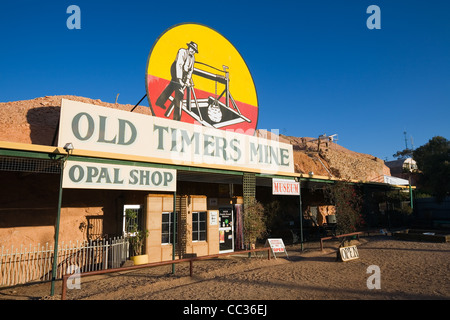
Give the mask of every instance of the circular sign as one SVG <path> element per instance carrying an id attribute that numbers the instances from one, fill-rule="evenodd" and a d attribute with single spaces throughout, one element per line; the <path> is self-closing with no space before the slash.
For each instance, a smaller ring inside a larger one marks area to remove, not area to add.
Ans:
<path id="1" fill-rule="evenodd" d="M 149 104 L 154 116 L 226 130 L 231 130 L 242 133 L 253 135 L 256 128 L 258 117 L 258 101 L 253 79 L 245 62 L 234 46 L 223 36 L 216 31 L 206 26 L 199 24 L 186 23 L 174 26 L 165 31 L 153 45 L 148 59 L 146 73 L 146 87 Z"/>

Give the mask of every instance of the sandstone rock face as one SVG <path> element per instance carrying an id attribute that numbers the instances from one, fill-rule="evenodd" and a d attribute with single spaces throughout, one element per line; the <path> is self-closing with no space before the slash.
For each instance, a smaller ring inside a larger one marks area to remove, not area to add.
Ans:
<path id="1" fill-rule="evenodd" d="M 62 98 L 106 107 L 129 111 L 133 109 L 134 105 L 126 105 L 103 102 L 99 100 L 69 95 L 61 96 L 49 96 L 41 97 L 30 100 L 17 101 L 0 103 L 0 141 L 4 141 L 45 145 L 52 145 L 59 121 L 61 102 Z M 143 106 L 139 106 L 132 112 L 151 115 L 149 108 Z"/>
<path id="2" fill-rule="evenodd" d="M 297 137 L 283 136 L 283 138 L 287 140 L 294 146 L 295 170 L 300 173 L 306 173 L 312 172 L 316 175 L 326 176 L 336 178 L 350 180 L 370 181 L 383 182 L 383 175 L 390 175 L 390 170 L 384 163 L 384 161 L 371 155 L 359 153 L 349 150 L 333 142 L 327 141 L 323 141 L 319 144 L 317 140 L 313 141 L 313 138 L 301 138 Z"/>

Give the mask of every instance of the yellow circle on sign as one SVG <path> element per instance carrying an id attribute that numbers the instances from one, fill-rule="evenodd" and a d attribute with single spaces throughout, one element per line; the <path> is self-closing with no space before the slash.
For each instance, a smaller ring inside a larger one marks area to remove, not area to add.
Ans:
<path id="1" fill-rule="evenodd" d="M 147 62 L 146 78 L 147 92 L 150 106 L 157 109 L 154 105 L 167 83 L 173 80 L 173 73 L 171 67 L 175 60 L 180 49 L 188 49 L 191 42 L 196 44 L 195 62 L 194 67 L 204 73 L 225 77 L 226 73 L 229 80 L 228 91 L 235 103 L 230 105 L 245 121 L 247 128 L 256 128 L 258 113 L 258 103 L 256 91 L 251 74 L 244 60 L 234 46 L 223 36 L 216 31 L 206 26 L 199 24 L 186 23 L 177 25 L 165 31 L 157 40 L 153 46 Z M 221 96 L 224 90 L 225 85 L 209 77 L 197 74 L 192 75 L 193 88 L 198 98 L 203 94 L 206 98 L 211 97 L 221 99 L 225 105 L 225 95 Z M 209 116 L 214 117 L 217 110 L 209 109 Z M 220 113 L 215 119 L 220 122 Z M 185 100 L 188 94 L 184 93 Z"/>

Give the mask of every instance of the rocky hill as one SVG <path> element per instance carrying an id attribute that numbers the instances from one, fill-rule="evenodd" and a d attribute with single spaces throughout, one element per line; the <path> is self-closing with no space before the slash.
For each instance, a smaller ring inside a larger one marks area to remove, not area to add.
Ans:
<path id="1" fill-rule="evenodd" d="M 100 100 L 68 95 L 60 96 L 46 96 L 28 100 L 0 103 L 0 141 L 5 141 L 46 145 L 51 145 L 56 132 L 60 114 L 61 99 L 67 99 L 107 107 L 130 111 L 135 105 L 126 105 L 103 102 Z M 132 112 L 151 115 L 149 108 L 143 106 L 139 106 Z"/>
<path id="2" fill-rule="evenodd" d="M 0 103 L 0 141 L 5 141 L 45 145 L 53 145 L 56 135 L 57 127 L 59 120 L 61 100 L 63 98 L 122 110 L 131 111 L 135 105 L 109 103 L 93 99 L 68 95 L 61 96 L 46 96 L 29 100 Z M 315 175 L 346 179 L 350 179 L 366 181 L 377 181 L 381 182 L 384 174 L 390 175 L 389 168 L 385 166 L 382 160 L 370 155 L 351 151 L 331 141 L 321 141 L 320 144 L 312 138 L 293 137 L 280 135 L 278 139 L 292 144 L 294 149 L 295 171 L 307 174 L 311 172 Z M 149 108 L 143 106 L 139 106 L 132 112 L 151 115 Z M 267 134 L 259 132 L 259 135 Z"/>
<path id="3" fill-rule="evenodd" d="M 283 137 L 292 144 L 294 149 L 295 166 L 296 172 L 307 173 L 312 172 L 316 175 L 320 175 L 325 176 L 343 179 L 383 182 L 383 175 L 390 175 L 390 170 L 384 163 L 384 161 L 371 155 L 359 153 L 349 150 L 333 142 L 321 140 L 320 145 L 318 140 L 311 138 L 303 138 L 284 136 Z"/>

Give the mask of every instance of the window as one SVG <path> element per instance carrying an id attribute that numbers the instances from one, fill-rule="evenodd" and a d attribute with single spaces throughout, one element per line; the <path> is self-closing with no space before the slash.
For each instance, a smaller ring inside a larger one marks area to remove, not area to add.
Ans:
<path id="1" fill-rule="evenodd" d="M 162 236 L 161 243 L 164 244 L 172 244 L 173 242 L 173 229 L 174 217 L 173 212 L 163 212 L 162 215 Z M 175 233 L 176 242 L 177 242 L 178 234 L 178 228 L 176 228 Z M 177 212 L 177 221 L 179 221 L 178 216 L 179 218 L 179 212 Z"/>
<path id="2" fill-rule="evenodd" d="M 124 205 L 123 216 L 123 234 L 127 236 L 133 236 L 136 231 L 138 230 L 141 225 L 142 218 L 142 214 L 141 205 Z"/>
<path id="3" fill-rule="evenodd" d="M 193 212 L 192 215 L 192 241 L 206 241 L 206 212 Z"/>

